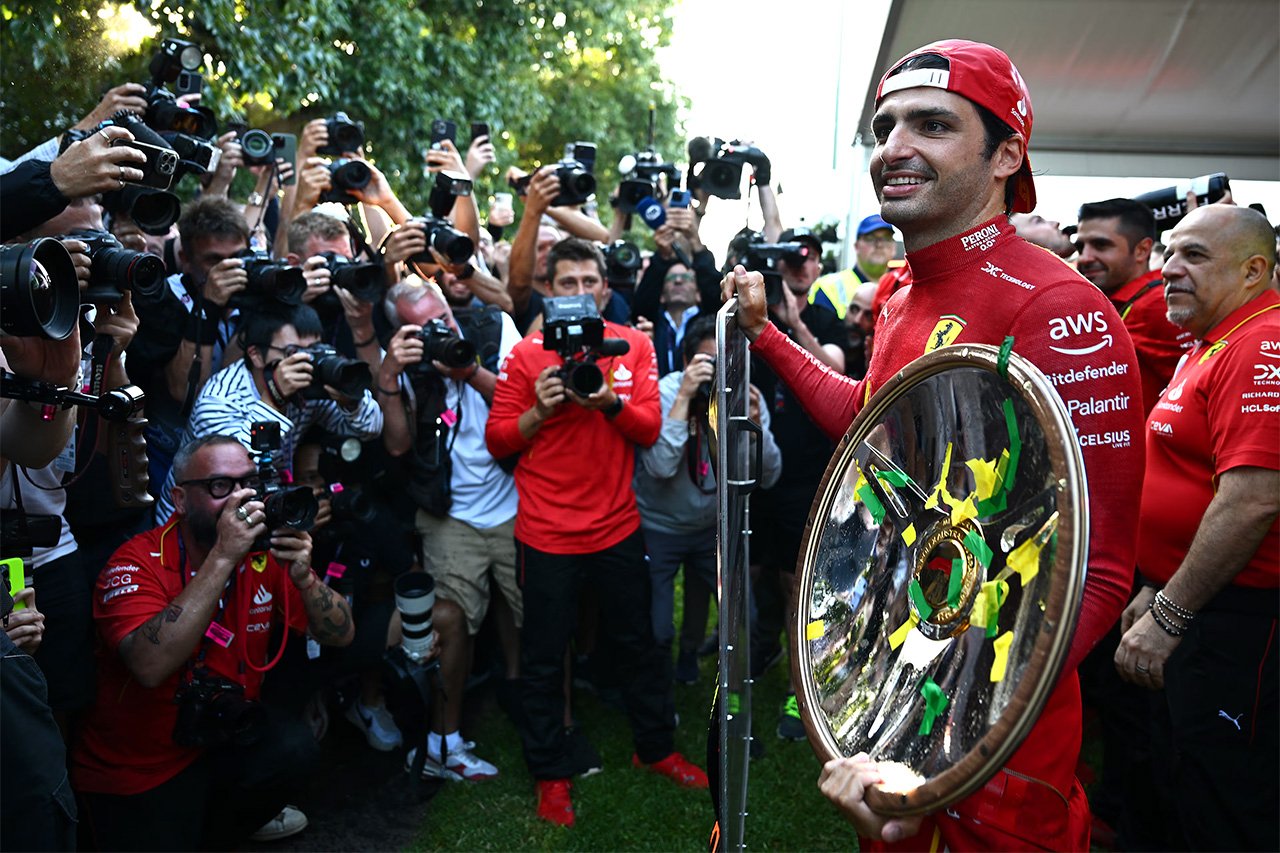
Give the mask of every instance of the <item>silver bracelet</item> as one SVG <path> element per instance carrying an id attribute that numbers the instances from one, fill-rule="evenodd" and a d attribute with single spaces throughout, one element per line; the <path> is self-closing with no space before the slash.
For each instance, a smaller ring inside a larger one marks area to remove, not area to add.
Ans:
<path id="1" fill-rule="evenodd" d="M 1193 620 L 1196 614 L 1194 612 L 1182 607 L 1171 600 L 1168 596 L 1164 594 L 1163 590 L 1156 591 L 1156 598 L 1164 608 L 1172 612 L 1173 615 L 1178 617 L 1184 621 L 1189 622 Z"/>

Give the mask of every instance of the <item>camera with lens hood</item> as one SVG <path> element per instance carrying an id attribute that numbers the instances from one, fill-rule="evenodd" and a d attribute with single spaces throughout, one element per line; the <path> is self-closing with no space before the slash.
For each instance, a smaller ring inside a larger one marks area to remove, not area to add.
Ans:
<path id="1" fill-rule="evenodd" d="M 235 256 L 242 259 L 248 279 L 246 288 L 228 299 L 228 307 L 236 308 L 257 307 L 272 303 L 287 306 L 301 305 L 306 288 L 306 281 L 302 268 L 288 265 L 273 258 L 268 252 L 251 249 L 246 249 Z"/>
<path id="2" fill-rule="evenodd" d="M 201 48 L 193 43 L 177 39 L 165 39 L 150 63 L 151 80 L 145 94 L 148 105 L 145 115 L 146 124 L 159 132 L 181 133 L 207 140 L 215 137 L 217 126 L 213 111 L 206 107 L 179 104 L 174 93 L 165 88 L 166 84 L 175 83 L 184 94 L 199 91 L 201 78 L 198 69 L 204 64 Z"/>
<path id="3" fill-rule="evenodd" d="M 432 361 L 437 361 L 451 368 L 462 368 L 476 363 L 476 347 L 457 333 L 441 317 L 426 322 L 416 336 L 424 345 L 424 353 L 422 361 L 410 367 L 408 371 L 411 375 L 419 375 L 433 372 Z"/>
<path id="4" fill-rule="evenodd" d="M 606 279 L 609 285 L 614 288 L 620 287 L 629 291 L 636 287 L 636 274 L 644 262 L 639 249 L 634 243 L 623 240 L 618 240 L 601 248 L 606 261 Z"/>
<path id="5" fill-rule="evenodd" d="M 327 267 L 330 273 L 332 286 L 344 289 L 363 302 L 374 303 L 381 299 L 386 289 L 386 273 L 384 265 L 368 262 L 358 262 L 335 252 L 323 252 L 320 256 L 325 258 Z"/>
<path id="6" fill-rule="evenodd" d="M 760 149 L 737 140 L 726 142 L 718 138 L 697 137 L 688 143 L 691 175 L 691 190 L 695 184 L 710 195 L 728 199 L 740 199 L 743 165 L 750 164 L 756 170 L 758 183 L 768 184 L 769 158 Z M 694 177 L 692 170 L 699 164 L 703 166 Z"/>
<path id="7" fill-rule="evenodd" d="M 415 217 L 408 221 L 419 224 L 424 230 L 428 246 L 437 250 L 449 263 L 458 264 L 466 263 L 474 255 L 475 245 L 470 236 L 456 228 L 447 220 L 435 215 Z M 408 260 L 415 264 L 437 264 L 429 250 L 412 256 Z"/>
<path id="8" fill-rule="evenodd" d="M 163 260 L 157 255 L 125 249 L 114 235 L 106 231 L 79 230 L 65 236 L 87 244 L 92 266 L 89 285 L 83 296 L 85 302 L 118 302 L 125 292 L 132 292 L 140 299 L 154 302 L 160 298 L 166 287 L 166 278 Z"/>
<path id="9" fill-rule="evenodd" d="M 568 390 L 582 397 L 590 396 L 604 385 L 604 375 L 596 363 L 599 358 L 623 355 L 629 351 L 630 345 L 626 340 L 616 338 L 604 339 L 604 322 L 592 297 L 587 295 L 546 298 L 544 304 L 543 349 L 555 351 L 564 361 L 557 373 Z"/>
<path id="10" fill-rule="evenodd" d="M 344 111 L 339 111 L 325 121 L 328 137 L 328 143 L 316 149 L 316 155 L 340 157 L 349 152 L 356 152 L 365 143 L 364 123 L 353 121 Z"/>
<path id="11" fill-rule="evenodd" d="M 747 270 L 761 273 L 764 279 L 767 305 L 776 305 L 781 303 L 783 295 L 781 273 L 778 268 L 778 263 L 783 260 L 790 262 L 802 257 L 813 248 L 803 242 L 797 241 L 781 243 L 771 243 L 764 241 L 763 237 L 756 235 L 746 243 L 742 263 Z"/>
<path id="12" fill-rule="evenodd" d="M 364 362 L 348 358 L 326 343 L 315 343 L 298 351 L 310 354 L 313 370 L 311 383 L 302 393 L 303 398 L 321 400 L 330 398 L 324 387 L 330 386 L 349 398 L 359 398 L 372 387 L 372 377 L 369 365 Z"/>
<path id="13" fill-rule="evenodd" d="M 344 205 L 356 205 L 360 200 L 353 195 L 352 191 L 362 190 L 372 181 L 372 171 L 366 163 L 360 160 L 338 159 L 328 165 L 331 188 L 322 192 L 319 201 L 323 203 L 336 203 Z"/>
<path id="14" fill-rule="evenodd" d="M 556 164 L 556 175 L 560 182 L 558 195 L 551 201 L 550 206 L 569 206 L 585 204 L 596 191 L 596 179 L 593 173 L 596 156 L 596 147 L 594 143 L 577 142 L 566 145 L 566 152 L 564 158 Z M 509 185 L 523 198 L 526 194 L 532 174 L 516 179 L 509 179 Z"/>
<path id="15" fill-rule="evenodd" d="M 37 337 L 60 341 L 70 336 L 79 319 L 80 292 L 75 265 L 67 249 L 55 238 L 39 238 L 28 243 L 0 245 L 0 326 L 5 334 L 17 337 Z"/>

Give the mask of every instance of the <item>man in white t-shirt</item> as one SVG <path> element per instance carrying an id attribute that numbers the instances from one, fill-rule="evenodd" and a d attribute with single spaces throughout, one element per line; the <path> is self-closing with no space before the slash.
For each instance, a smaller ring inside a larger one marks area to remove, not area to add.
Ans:
<path id="1" fill-rule="evenodd" d="M 500 362 L 520 339 L 512 317 L 491 306 L 453 310 L 435 282 L 411 277 L 390 289 L 384 302 L 390 320 L 399 327 L 389 343 L 379 373 L 376 390 L 385 413 L 383 438 L 390 455 L 404 460 L 409 478 L 408 491 L 418 504 L 416 526 L 422 540 L 422 564 L 435 579 L 437 600 L 457 604 L 466 621 L 453 617 L 457 611 L 440 611 L 433 623 L 442 640 L 441 662 L 444 696 L 435 699 L 423 775 L 475 781 L 497 776 L 497 768 L 472 754 L 474 743 L 463 741 L 459 731 L 462 697 L 471 663 L 473 641 L 493 600 L 510 684 L 518 673 L 518 629 L 522 619 L 522 597 L 516 582 L 514 528 L 517 500 L 513 479 L 486 450 L 485 429 Z M 503 594 L 491 597 L 490 579 Z"/>

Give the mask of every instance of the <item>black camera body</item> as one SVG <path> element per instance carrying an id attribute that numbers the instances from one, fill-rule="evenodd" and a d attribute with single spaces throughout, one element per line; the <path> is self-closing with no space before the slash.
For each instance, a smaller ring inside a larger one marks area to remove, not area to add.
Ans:
<path id="1" fill-rule="evenodd" d="M 557 373 L 569 391 L 583 397 L 590 396 L 604 385 L 604 375 L 595 362 L 601 357 L 622 355 L 629 351 L 629 343 L 623 339 L 604 339 L 604 322 L 592 297 L 588 295 L 549 298 L 544 300 L 543 349 L 555 351 L 564 361 Z"/>
<path id="2" fill-rule="evenodd" d="M 596 180 L 593 173 L 597 147 L 592 143 L 576 142 L 566 146 L 566 155 L 557 165 L 556 174 L 560 182 L 560 188 L 556 198 L 552 200 L 551 206 L 570 206 L 584 204 L 596 191 Z"/>
<path id="3" fill-rule="evenodd" d="M 623 240 L 618 240 L 601 248 L 606 261 L 606 279 L 611 288 L 621 288 L 629 292 L 636 287 L 636 275 L 643 262 L 640 250 L 634 243 Z"/>
<path id="4" fill-rule="evenodd" d="M 213 139 L 217 131 L 217 122 L 212 110 L 206 107 L 191 106 L 178 103 L 175 94 L 162 85 L 154 83 L 147 87 L 145 95 L 148 104 L 144 117 L 145 123 L 157 132 L 165 133 L 169 132 L 185 134 L 207 140 Z"/>
<path id="5" fill-rule="evenodd" d="M 434 248 L 451 263 L 458 264 L 466 263 L 474 255 L 475 245 L 470 236 L 454 227 L 451 222 L 436 215 L 429 214 L 421 217 L 415 217 L 409 221 L 420 224 L 424 229 L 428 246 Z M 429 250 L 413 256 L 408 259 L 411 263 L 432 264 L 437 263 Z"/>
<path id="6" fill-rule="evenodd" d="M 380 300 L 386 289 L 386 270 L 381 264 L 355 261 L 335 252 L 325 252 L 320 255 L 325 258 L 333 286 L 342 288 L 364 302 L 373 304 Z"/>
<path id="7" fill-rule="evenodd" d="M 424 353 L 423 360 L 417 364 L 411 372 L 416 374 L 432 372 L 431 361 L 435 360 L 451 368 L 462 368 L 476 363 L 476 347 L 457 333 L 440 317 L 427 322 L 416 335 L 424 343 Z"/>
<path id="8" fill-rule="evenodd" d="M 810 248 L 804 242 L 769 243 L 759 238 L 747 242 L 742 263 L 746 269 L 761 273 L 765 280 L 766 300 L 768 305 L 778 305 L 782 300 L 782 278 L 778 266 L 779 261 L 795 259 L 802 256 Z"/>
<path id="9" fill-rule="evenodd" d="M 696 177 L 696 184 L 708 194 L 727 199 L 740 199 L 743 165 L 750 164 L 754 167 L 766 162 L 768 157 L 760 149 L 737 140 L 726 142 L 718 138 L 711 139 L 699 138 L 689 143 L 690 169 L 701 162 L 702 168 Z"/>
<path id="10" fill-rule="evenodd" d="M 179 178 L 187 174 L 205 175 L 216 170 L 221 158 L 221 148 L 209 141 L 185 133 L 165 133 L 161 135 L 179 156 L 178 174 Z"/>
<path id="11" fill-rule="evenodd" d="M 243 685 L 212 673 L 207 667 L 200 666 L 193 668 L 190 678 L 178 687 L 174 699 L 178 712 L 172 736 L 175 745 L 191 748 L 207 748 L 225 745 L 247 746 L 256 743 L 264 734 L 266 726 L 266 714 L 262 704 L 245 698 Z"/>
<path id="12" fill-rule="evenodd" d="M 276 260 L 268 252 L 251 249 L 246 249 L 236 256 L 243 260 L 248 279 L 246 289 L 232 296 L 228 303 L 229 307 L 238 308 L 254 307 L 273 303 L 286 306 L 299 305 L 307 288 L 303 269 Z"/>
<path id="13" fill-rule="evenodd" d="M 328 344 L 315 343 L 300 350 L 310 355 L 313 368 L 311 385 L 301 393 L 305 399 L 329 399 L 324 386 L 331 386 L 348 397 L 359 398 L 372 387 L 372 377 L 370 367 L 364 362 L 348 358 Z"/>
<path id="14" fill-rule="evenodd" d="M 157 301 L 163 293 L 166 285 L 165 267 L 162 259 L 153 254 L 125 249 L 114 235 L 106 231 L 82 230 L 65 235 L 86 244 L 91 261 L 91 272 L 89 285 L 82 297 L 88 302 L 118 302 L 125 292 L 131 291 L 140 299 Z"/>
<path id="15" fill-rule="evenodd" d="M 61 534 L 61 517 L 56 515 L 34 514 L 15 509 L 0 509 L 0 553 L 6 558 L 32 556 L 35 547 L 48 548 L 58 545 Z"/>
<path id="16" fill-rule="evenodd" d="M 667 189 L 679 187 L 681 180 L 681 173 L 675 165 L 663 161 L 656 151 L 650 149 L 631 155 L 624 156 L 618 167 L 624 178 L 620 183 L 615 204 L 620 213 L 629 214 L 637 213 L 637 207 L 644 198 L 660 199 L 665 196 Z"/>
<path id="17" fill-rule="evenodd" d="M 359 199 L 354 196 L 351 191 L 364 189 L 372 181 L 372 172 L 365 162 L 358 160 L 338 159 L 329 164 L 331 188 L 321 193 L 320 202 L 336 203 L 344 205 L 354 205 L 359 203 Z"/>
<path id="18" fill-rule="evenodd" d="M 326 494 L 330 503 L 331 523 L 336 525 L 351 522 L 367 525 L 375 521 L 376 513 L 372 500 L 358 487 L 349 487 L 339 482 L 333 482 L 326 487 Z"/>
<path id="19" fill-rule="evenodd" d="M 280 423 L 272 421 L 259 421 L 251 424 L 250 440 L 251 448 L 259 453 L 258 474 L 261 485 L 257 497 L 265 506 L 265 522 L 268 532 L 252 544 L 250 551 L 269 551 L 271 530 L 286 527 L 301 531 L 309 531 L 312 527 L 319 509 L 318 502 L 310 487 L 285 485 L 273 459 L 281 448 Z"/>
<path id="20" fill-rule="evenodd" d="M 348 152 L 355 152 L 365 143 L 364 123 L 353 121 L 344 111 L 339 111 L 325 121 L 328 137 L 328 142 L 315 150 L 317 155 L 324 156 L 341 157 Z"/>

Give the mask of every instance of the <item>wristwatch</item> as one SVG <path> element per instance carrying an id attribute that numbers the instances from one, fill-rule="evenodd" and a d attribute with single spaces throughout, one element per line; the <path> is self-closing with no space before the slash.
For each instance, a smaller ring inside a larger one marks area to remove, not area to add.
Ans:
<path id="1" fill-rule="evenodd" d="M 601 409 L 608 419 L 613 419 L 624 409 L 624 403 L 621 397 L 617 397 L 613 403 Z"/>
<path id="2" fill-rule="evenodd" d="M 247 202 L 248 206 L 255 207 L 261 207 L 265 200 L 263 195 L 259 192 L 255 190 L 248 195 Z"/>

